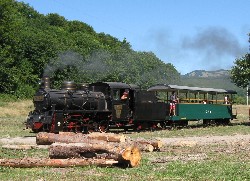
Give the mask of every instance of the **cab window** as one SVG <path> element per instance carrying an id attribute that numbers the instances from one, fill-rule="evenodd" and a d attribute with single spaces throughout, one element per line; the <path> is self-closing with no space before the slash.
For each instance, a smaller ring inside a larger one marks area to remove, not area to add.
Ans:
<path id="1" fill-rule="evenodd" d="M 118 90 L 113 90 L 113 99 L 116 100 L 120 100 L 120 91 Z"/>

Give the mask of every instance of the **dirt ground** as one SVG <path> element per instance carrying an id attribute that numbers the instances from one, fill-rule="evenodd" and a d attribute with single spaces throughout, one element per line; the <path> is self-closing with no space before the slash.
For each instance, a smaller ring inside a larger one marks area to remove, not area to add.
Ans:
<path id="1" fill-rule="evenodd" d="M 249 160 L 250 158 L 250 134 L 245 135 L 237 134 L 230 136 L 197 136 L 189 137 L 167 138 L 162 138 L 163 146 L 158 153 L 162 153 L 165 155 L 153 155 L 150 153 L 144 153 L 149 155 L 145 156 L 154 164 L 164 164 L 173 161 L 183 161 L 181 162 L 196 161 L 207 160 L 211 152 L 221 154 L 230 154 L 235 155 L 236 153 L 241 154 L 245 154 L 244 159 Z M 36 137 L 17 137 L 13 138 L 0 138 L 0 145 L 2 145 L 2 148 L 13 149 L 17 150 L 18 149 L 24 150 L 33 149 L 48 149 L 50 145 L 36 145 Z M 164 153 L 174 153 L 173 155 L 169 155 Z"/>
<path id="2" fill-rule="evenodd" d="M 191 137 L 171 138 L 162 138 L 161 140 L 166 147 L 166 145 L 175 146 L 189 146 L 200 145 L 219 144 L 225 144 L 244 143 L 250 143 L 250 134 L 246 135 L 242 135 L 238 134 L 237 135 L 229 136 L 200 136 L 202 137 L 195 136 Z M 5 145 L 19 145 L 36 146 L 36 138 L 34 137 L 16 137 L 14 138 L 1 138 L 0 140 L 0 144 Z"/>

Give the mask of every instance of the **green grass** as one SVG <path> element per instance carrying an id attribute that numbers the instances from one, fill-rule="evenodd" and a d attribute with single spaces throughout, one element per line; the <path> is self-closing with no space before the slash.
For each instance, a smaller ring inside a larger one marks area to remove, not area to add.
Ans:
<path id="1" fill-rule="evenodd" d="M 142 132 L 130 134 L 127 135 L 134 138 L 138 138 L 142 137 L 147 138 L 161 138 L 165 137 L 169 138 L 174 137 L 178 137 L 205 136 L 209 136 L 213 135 L 220 136 L 226 135 L 245 134 L 250 134 L 250 124 L 248 123 L 246 124 L 231 124 L 228 126 L 219 126 L 199 127 L 194 127 L 180 128 L 176 128 L 172 130 L 163 130 L 151 132 Z"/>
<path id="2" fill-rule="evenodd" d="M 146 158 L 143 159 L 140 166 L 136 168 L 129 168 L 125 169 L 108 167 L 99 167 L 91 166 L 83 167 L 61 168 L 50 168 L 46 167 L 40 168 L 12 168 L 0 167 L 0 174 L 1 180 L 63 180 L 248 180 L 250 177 L 249 168 L 250 170 L 250 165 L 249 160 L 246 162 L 241 162 L 236 160 L 232 160 L 229 156 L 224 155 L 221 159 L 217 160 L 213 160 L 213 158 L 209 158 L 208 160 L 196 161 L 172 161 L 165 163 L 153 163 Z"/>
<path id="3" fill-rule="evenodd" d="M 0 167 L 0 180 L 31 180 L 29 181 L 38 180 L 98 180 L 120 180 L 188 180 L 249 180 L 250 176 L 250 142 L 238 142 L 236 143 L 226 144 L 222 145 L 214 144 L 198 146 L 165 146 L 161 152 L 142 153 L 142 160 L 139 167 L 134 168 L 102 167 L 92 166 L 80 167 L 58 168 L 43 167 L 35 168 L 20 168 Z M 149 132 L 131 133 L 125 135 L 134 138 L 163 138 L 195 136 L 229 135 L 242 134 L 250 134 L 250 126 L 248 121 L 234 122 L 228 126 L 215 126 L 205 127 L 193 125 L 187 128 L 178 128 L 178 129 Z M 29 130 L 24 130 L 25 126 L 24 124 L 26 117 L 24 114 L 19 116 L 4 116 L 0 117 L 0 138 L 23 136 L 36 136 Z M 48 149 L 15 150 L 0 148 L 0 159 L 7 158 L 22 158 L 27 157 L 44 158 L 48 158 Z"/>
<path id="4" fill-rule="evenodd" d="M 31 133 L 31 131 L 27 129 L 25 129 L 25 123 L 27 116 L 22 116 L 18 117 L 0 117 L 0 138 L 12 137 L 21 136 L 35 136 L 35 134 L 33 133 Z"/>

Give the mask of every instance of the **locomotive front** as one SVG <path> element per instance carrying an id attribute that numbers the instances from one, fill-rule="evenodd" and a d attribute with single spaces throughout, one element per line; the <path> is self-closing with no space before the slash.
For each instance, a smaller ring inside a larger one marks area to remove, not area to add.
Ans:
<path id="1" fill-rule="evenodd" d="M 60 129 L 68 129 L 70 124 L 71 129 L 75 125 L 79 126 L 83 125 L 83 121 L 89 120 L 93 119 L 95 111 L 106 110 L 106 103 L 104 94 L 100 92 L 96 92 L 88 91 L 87 85 L 83 84 L 79 87 L 72 81 L 65 81 L 62 86 L 59 90 L 50 88 L 50 80 L 48 77 L 44 77 L 42 80 L 41 86 L 34 96 L 33 101 L 35 109 L 29 113 L 26 124 L 26 128 L 31 128 L 34 132 L 45 131 L 51 131 L 52 133 L 55 126 L 56 116 L 60 114 L 60 120 L 56 120 L 60 122 Z M 82 127 L 78 129 L 83 129 Z"/>

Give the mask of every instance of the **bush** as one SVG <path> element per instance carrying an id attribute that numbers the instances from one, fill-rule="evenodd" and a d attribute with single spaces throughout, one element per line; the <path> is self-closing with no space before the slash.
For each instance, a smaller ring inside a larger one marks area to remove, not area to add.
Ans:
<path id="1" fill-rule="evenodd" d="M 3 103 L 4 105 L 4 102 L 12 102 L 17 101 L 17 97 L 15 95 L 7 94 L 0 94 L 0 105 L 1 107 Z"/>
<path id="2" fill-rule="evenodd" d="M 24 83 L 21 87 L 20 85 L 14 95 L 19 99 L 23 99 L 32 98 L 33 94 L 34 96 L 35 91 L 33 87 L 29 85 L 25 84 Z"/>
<path id="3" fill-rule="evenodd" d="M 246 97 L 236 95 L 234 98 L 234 100 L 235 104 L 240 105 L 246 105 Z"/>

